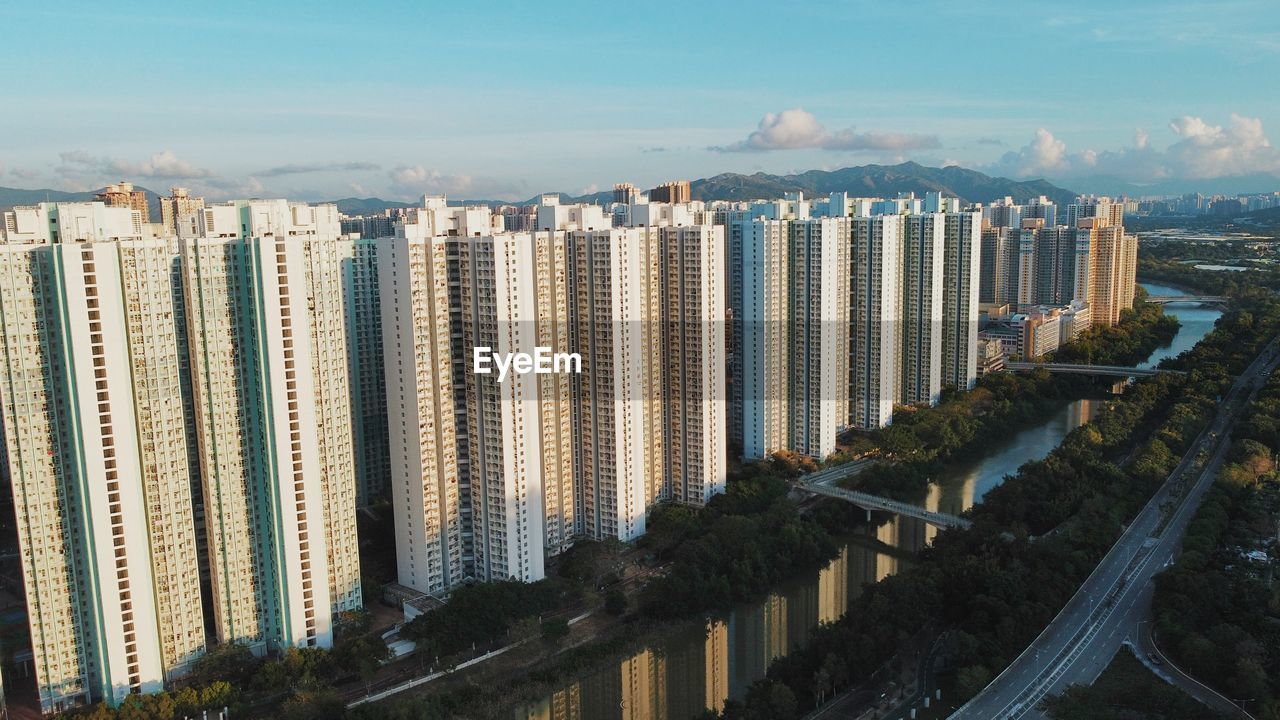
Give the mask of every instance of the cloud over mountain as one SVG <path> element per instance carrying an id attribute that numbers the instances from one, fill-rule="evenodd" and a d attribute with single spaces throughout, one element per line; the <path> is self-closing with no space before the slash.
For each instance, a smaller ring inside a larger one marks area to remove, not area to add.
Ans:
<path id="1" fill-rule="evenodd" d="M 939 148 L 940 144 L 936 136 L 902 133 L 869 132 L 857 133 L 852 128 L 833 132 L 827 129 L 812 113 L 798 107 L 775 113 L 768 113 L 759 121 L 758 128 L 743 140 L 724 146 L 712 146 L 711 150 L 721 152 L 760 152 L 777 150 L 818 149 L 845 151 L 875 151 L 898 152 L 906 150 Z"/>
<path id="2" fill-rule="evenodd" d="M 1262 173 L 1280 173 L 1280 150 L 1272 146 L 1259 119 L 1232 114 L 1227 125 L 1214 125 L 1197 116 L 1183 116 L 1171 119 L 1168 126 L 1177 139 L 1163 150 L 1153 147 L 1147 130 L 1137 129 L 1132 146 L 1111 150 L 1095 150 L 1069 151 L 1066 144 L 1044 128 L 1038 129 L 1031 141 L 1017 150 L 1006 153 L 997 161 L 983 169 L 1012 177 L 1068 177 L 1088 175 L 1112 176 L 1134 182 L 1148 182 L 1171 178 L 1206 179 Z"/>
<path id="3" fill-rule="evenodd" d="M 215 173 L 211 170 L 199 167 L 180 159 L 171 150 L 163 150 L 142 161 L 133 162 L 97 156 L 83 151 L 67 151 L 59 154 L 61 164 L 54 170 L 65 177 L 84 177 L 90 179 L 116 178 L 123 177 L 169 179 L 191 179 L 212 177 Z"/>

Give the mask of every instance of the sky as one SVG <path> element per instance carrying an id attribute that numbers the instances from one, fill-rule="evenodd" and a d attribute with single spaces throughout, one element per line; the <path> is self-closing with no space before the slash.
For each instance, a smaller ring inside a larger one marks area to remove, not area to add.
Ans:
<path id="1" fill-rule="evenodd" d="M 313 200 L 352 196 L 409 199 L 431 192 L 457 198 L 522 200 L 544 191 L 588 193 L 625 180 L 646 188 L 664 180 L 737 172 L 783 173 L 910 160 L 930 165 L 958 164 L 1006 177 L 1059 180 L 1102 175 L 1139 183 L 1280 172 L 1280 153 L 1267 138 L 1280 130 L 1280 12 L 1273 0 L 1205 2 L 922 2 L 576 2 L 434 1 L 149 3 L 9 2 L 0 14 L 7 31 L 0 47 L 7 108 L 0 118 L 0 186 L 86 190 L 123 178 L 158 191 L 180 184 L 212 198 L 280 196 Z"/>

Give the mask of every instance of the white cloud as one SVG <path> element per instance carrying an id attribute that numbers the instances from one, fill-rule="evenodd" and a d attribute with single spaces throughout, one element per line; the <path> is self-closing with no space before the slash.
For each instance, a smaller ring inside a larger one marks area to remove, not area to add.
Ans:
<path id="1" fill-rule="evenodd" d="M 426 194 L 441 194 L 461 199 L 526 199 L 520 195 L 525 192 L 522 183 L 514 183 L 492 178 L 475 177 L 467 175 L 451 175 L 432 170 L 428 170 L 421 165 L 397 166 L 388 172 L 392 191 L 401 197 L 410 198 Z"/>
<path id="2" fill-rule="evenodd" d="M 436 171 L 429 171 L 421 165 L 399 166 L 388 172 L 394 189 L 408 193 L 419 191 L 426 192 L 448 192 L 468 189 L 472 184 L 472 177 L 463 175 L 446 175 Z"/>
<path id="3" fill-rule="evenodd" d="M 1185 116 L 1172 120 L 1169 127 L 1182 139 L 1170 146 L 1166 153 L 1174 174 L 1182 177 L 1203 178 L 1264 172 L 1280 172 L 1280 154 L 1270 143 L 1264 132 L 1261 120 L 1231 114 L 1229 127 L 1211 126 L 1199 117 Z"/>
<path id="4" fill-rule="evenodd" d="M 1070 167 L 1065 143 L 1055 138 L 1051 132 L 1044 128 L 1039 128 L 1030 142 L 1018 150 L 1005 153 L 995 165 L 1002 168 L 1002 173 L 1018 177 L 1059 174 Z"/>
<path id="5" fill-rule="evenodd" d="M 164 150 L 143 161 L 133 162 L 96 156 L 83 151 L 69 151 L 60 153 L 61 165 L 54 170 L 63 177 L 94 180 L 105 180 L 125 178 L 188 179 L 210 178 L 216 176 L 211 170 L 199 167 L 179 158 L 171 150 Z"/>
<path id="6" fill-rule="evenodd" d="M 852 151 L 899 151 L 917 149 L 938 148 L 940 144 L 935 136 L 901 133 L 868 132 L 858 133 L 851 129 L 830 132 L 815 116 L 802 108 L 797 107 L 777 113 L 767 113 L 760 121 L 756 130 L 743 140 L 724 146 L 714 146 L 708 149 L 721 152 L 756 152 L 798 149 L 818 149 Z"/>
<path id="7" fill-rule="evenodd" d="M 263 185 L 257 177 L 252 176 L 242 179 L 211 178 L 192 189 L 202 191 L 207 196 L 214 199 L 237 199 L 263 197 L 266 193 Z"/>
<path id="8" fill-rule="evenodd" d="M 1269 143 L 1260 119 L 1232 114 L 1226 127 L 1211 124 L 1200 117 L 1184 116 L 1172 119 L 1168 127 L 1178 139 L 1163 150 L 1153 147 L 1148 132 L 1140 128 L 1135 131 L 1133 145 L 1115 150 L 1085 150 L 1070 153 L 1065 143 L 1044 128 L 1038 129 L 1032 140 L 1017 151 L 1007 153 L 984 170 L 1013 177 L 1067 177 L 1085 175 L 1106 175 L 1134 182 L 1145 182 L 1169 178 L 1204 179 L 1260 173 L 1280 173 L 1280 152 Z"/>

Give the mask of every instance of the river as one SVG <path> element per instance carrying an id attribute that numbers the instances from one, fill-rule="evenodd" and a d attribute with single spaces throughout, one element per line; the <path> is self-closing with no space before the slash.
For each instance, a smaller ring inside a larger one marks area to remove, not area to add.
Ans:
<path id="1" fill-rule="evenodd" d="M 1170 345 L 1159 348 L 1140 366 L 1145 367 L 1153 367 L 1165 358 L 1175 356 L 1191 348 L 1212 329 L 1221 312 L 1216 309 L 1188 303 L 1173 303 L 1165 306 L 1165 312 L 1177 317 L 1181 324 L 1178 332 Z M 1185 295 L 1189 293 L 1184 289 L 1150 283 L 1140 283 L 1151 295 Z"/>
<path id="2" fill-rule="evenodd" d="M 843 539 L 840 554 L 821 569 L 791 579 L 761 601 L 740 605 L 726 617 L 654 644 L 576 680 L 567 682 L 547 697 L 514 709 L 516 720 L 579 718 L 610 720 L 682 720 L 698 716 L 707 709 L 720 710 L 727 698 L 741 699 L 752 682 L 763 677 L 771 661 L 804 643 L 819 623 L 837 621 L 866 586 L 895 573 L 931 541 L 938 530 L 917 520 L 892 516 L 887 522 Z M 924 506 L 953 514 L 966 510 L 1025 463 L 1046 456 L 1071 430 L 1091 420 L 1103 401 L 1086 399 L 1069 403 L 1040 424 L 1021 431 L 981 457 L 957 466 L 931 485 Z M 1153 352 L 1144 368 L 1190 348 L 1211 329 L 1220 312 L 1212 309 L 1181 304 L 1167 306 L 1166 311 L 1177 316 L 1182 324 L 1172 343 Z M 1182 290 L 1145 283 L 1141 285 L 1154 295 L 1180 295 Z"/>

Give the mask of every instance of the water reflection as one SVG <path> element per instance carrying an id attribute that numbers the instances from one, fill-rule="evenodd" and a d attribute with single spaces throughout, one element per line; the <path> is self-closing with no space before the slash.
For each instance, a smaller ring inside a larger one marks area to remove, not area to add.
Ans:
<path id="1" fill-rule="evenodd" d="M 709 709 L 719 712 L 728 698 L 741 699 L 751 684 L 763 676 L 772 661 L 803 644 L 820 623 L 834 622 L 844 615 L 851 601 L 859 596 L 864 587 L 898 571 L 908 560 L 909 552 L 891 552 L 870 542 L 871 537 L 894 547 L 906 537 L 922 536 L 920 529 L 893 521 L 874 530 L 874 536 L 847 538 L 838 556 L 819 571 L 783 586 L 760 602 L 741 606 L 724 618 L 708 621 L 700 637 L 695 632 L 641 650 L 612 667 L 570 683 L 542 700 L 518 708 L 513 716 L 519 720 L 576 720 L 580 718 L 628 720 L 681 720 L 694 717 Z"/>
<path id="2" fill-rule="evenodd" d="M 698 716 L 708 709 L 719 712 L 728 698 L 741 699 L 751 684 L 763 677 L 771 661 L 804 644 L 819 623 L 838 621 L 866 586 L 899 572 L 936 537 L 937 529 L 916 520 L 894 516 L 882 524 L 865 530 L 866 534 L 845 539 L 839 556 L 819 571 L 787 583 L 761 601 L 739 607 L 726 618 L 711 621 L 703 628 L 646 648 L 609 667 L 572 682 L 539 701 L 515 709 L 515 720 L 682 720 Z M 1045 457 L 1070 431 L 1094 417 L 1104 401 L 1082 400 L 1066 405 L 1045 422 L 1017 433 L 985 456 L 954 467 L 930 486 L 922 504 L 931 510 L 960 514 L 1028 461 Z M 1189 348 L 1209 331 L 1220 313 L 1205 308 L 1178 306 L 1169 309 L 1183 324 L 1171 345 L 1156 351 L 1149 363 Z M 1144 285 L 1153 294 L 1182 294 L 1172 288 Z"/>
<path id="3" fill-rule="evenodd" d="M 1219 310 L 1195 304 L 1183 303 L 1173 303 L 1164 307 L 1166 313 L 1177 317 L 1180 323 L 1179 331 L 1170 345 L 1158 349 L 1139 367 L 1155 367 L 1163 358 L 1176 356 L 1195 345 L 1200 339 L 1212 329 L 1214 324 L 1221 315 Z M 1185 295 L 1186 291 L 1172 287 L 1149 283 L 1140 284 L 1150 295 Z"/>

